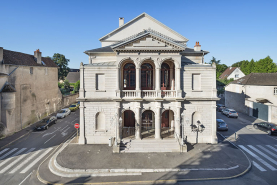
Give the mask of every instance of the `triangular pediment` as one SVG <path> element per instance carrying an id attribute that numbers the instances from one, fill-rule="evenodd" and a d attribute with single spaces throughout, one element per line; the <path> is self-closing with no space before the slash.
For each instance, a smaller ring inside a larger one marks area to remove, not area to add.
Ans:
<path id="1" fill-rule="evenodd" d="M 127 38 L 112 46 L 111 46 L 114 51 L 175 51 L 177 52 L 185 50 L 186 46 L 186 45 L 179 43 L 168 37 L 162 35 L 152 30 L 145 30 L 144 32 L 136 34 L 132 37 Z"/>
<path id="2" fill-rule="evenodd" d="M 183 36 L 170 28 L 157 20 L 149 15 L 145 13 L 140 14 L 140 15 L 128 22 L 116 29 L 104 36 L 99 39 L 102 42 L 107 42 L 116 41 L 114 42 L 121 40 L 134 34 L 138 31 L 142 31 L 149 28 L 157 31 L 174 39 L 175 40 L 185 43 L 189 40 Z"/>

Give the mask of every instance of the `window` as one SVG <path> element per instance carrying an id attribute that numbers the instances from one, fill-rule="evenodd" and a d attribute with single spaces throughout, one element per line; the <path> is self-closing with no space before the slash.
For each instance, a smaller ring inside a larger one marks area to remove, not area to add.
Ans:
<path id="1" fill-rule="evenodd" d="M 30 74 L 33 74 L 33 67 L 30 67 Z"/>
<path id="2" fill-rule="evenodd" d="M 163 63 L 161 67 L 161 89 L 164 90 L 170 90 L 169 83 L 170 71 L 170 67 L 167 65 L 169 64 Z"/>
<path id="3" fill-rule="evenodd" d="M 201 75 L 199 74 L 192 74 L 192 90 L 201 90 Z"/>
<path id="4" fill-rule="evenodd" d="M 96 74 L 96 90 L 105 90 L 105 74 Z"/>
<path id="5" fill-rule="evenodd" d="M 136 74 L 135 65 L 131 63 L 128 63 L 124 65 L 123 72 L 124 70 L 123 77 L 123 84 L 124 90 L 135 90 L 136 86 Z"/>
<path id="6" fill-rule="evenodd" d="M 239 78 L 239 74 L 235 74 L 235 78 Z"/>
<path id="7" fill-rule="evenodd" d="M 277 87 L 274 87 L 274 95 L 277 95 Z"/>
<path id="8" fill-rule="evenodd" d="M 141 89 L 144 90 L 152 90 L 154 89 L 153 84 L 153 68 L 151 64 L 147 63 L 146 63 L 141 66 Z"/>

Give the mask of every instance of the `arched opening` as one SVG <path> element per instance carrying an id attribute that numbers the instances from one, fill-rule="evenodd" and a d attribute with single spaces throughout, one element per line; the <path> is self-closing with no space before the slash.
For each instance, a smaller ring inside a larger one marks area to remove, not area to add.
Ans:
<path id="1" fill-rule="evenodd" d="M 122 136 L 123 138 L 130 137 L 134 137 L 135 135 L 135 116 L 134 112 L 130 110 L 126 110 L 125 112 L 124 110 L 123 117 L 123 121 Z"/>
<path id="2" fill-rule="evenodd" d="M 168 90 L 172 89 L 170 87 L 170 68 L 168 64 L 167 63 L 163 63 L 161 67 L 161 90 Z"/>
<path id="3" fill-rule="evenodd" d="M 96 114 L 96 128 L 94 129 L 99 130 L 105 130 L 105 114 L 102 112 L 100 112 Z"/>
<path id="4" fill-rule="evenodd" d="M 136 72 L 135 65 L 132 63 L 126 63 L 123 68 L 123 89 L 126 90 L 135 90 L 136 86 Z"/>
<path id="5" fill-rule="evenodd" d="M 153 76 L 153 68 L 152 64 L 149 63 L 145 63 L 141 65 L 141 90 L 152 90 L 154 89 Z"/>
<path id="6" fill-rule="evenodd" d="M 164 138 L 174 138 L 174 112 L 171 110 L 166 110 L 162 113 L 161 130 L 161 137 Z"/>
<path id="7" fill-rule="evenodd" d="M 142 119 L 141 134 L 142 138 L 154 138 L 155 136 L 155 116 L 154 112 L 150 110 L 145 110 L 147 111 L 144 111 L 142 115 Z"/>

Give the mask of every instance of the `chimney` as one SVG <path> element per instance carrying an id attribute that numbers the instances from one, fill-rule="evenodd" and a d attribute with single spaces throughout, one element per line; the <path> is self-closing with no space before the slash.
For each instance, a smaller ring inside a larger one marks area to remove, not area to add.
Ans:
<path id="1" fill-rule="evenodd" d="M 201 51 L 201 45 L 199 45 L 199 41 L 198 43 L 197 41 L 194 47 L 194 51 Z"/>
<path id="2" fill-rule="evenodd" d="M 3 47 L 0 47 L 0 64 L 3 60 Z"/>
<path id="3" fill-rule="evenodd" d="M 123 25 L 124 23 L 124 17 L 120 17 L 119 20 L 119 27 Z"/>
<path id="4" fill-rule="evenodd" d="M 34 57 L 38 65 L 39 63 L 41 65 L 42 64 L 41 59 L 41 53 L 39 49 L 38 48 L 35 52 L 34 50 Z"/>

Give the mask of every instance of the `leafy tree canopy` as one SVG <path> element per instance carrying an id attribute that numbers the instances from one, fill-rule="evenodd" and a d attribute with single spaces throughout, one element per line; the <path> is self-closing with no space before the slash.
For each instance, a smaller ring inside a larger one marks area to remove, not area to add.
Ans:
<path id="1" fill-rule="evenodd" d="M 277 72 L 277 67 L 275 63 L 273 63 L 273 61 L 269 56 L 265 57 L 267 58 L 261 59 L 255 63 L 254 70 L 255 73 L 273 73 Z"/>
<path id="2" fill-rule="evenodd" d="M 55 53 L 51 59 L 54 61 L 59 68 L 58 75 L 59 80 L 64 80 L 68 73 L 70 69 L 68 66 L 68 64 L 70 60 L 65 58 L 65 56 L 61 54 L 57 53 Z"/>
<path id="3" fill-rule="evenodd" d="M 216 65 L 216 78 L 218 79 L 221 74 L 228 68 L 228 66 L 224 64 L 220 64 Z"/>
<path id="4" fill-rule="evenodd" d="M 216 60 L 216 58 L 214 56 L 211 61 L 210 60 L 209 64 L 215 63 L 217 66 L 220 62 L 220 60 Z"/>
<path id="5" fill-rule="evenodd" d="M 69 89 L 70 88 L 70 84 L 68 80 L 65 80 L 64 83 L 64 87 L 65 89 Z"/>

